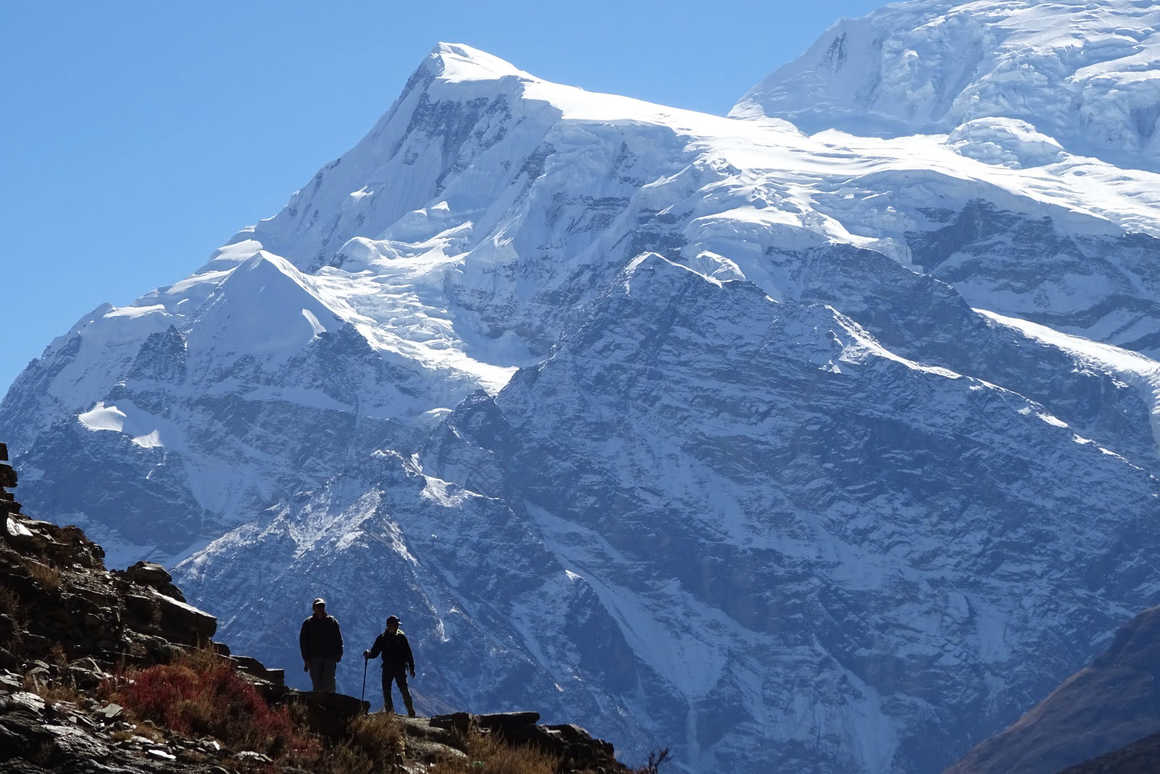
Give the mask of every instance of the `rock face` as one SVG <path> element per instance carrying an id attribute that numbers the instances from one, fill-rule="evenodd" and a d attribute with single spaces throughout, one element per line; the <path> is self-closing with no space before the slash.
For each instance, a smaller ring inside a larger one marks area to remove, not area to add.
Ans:
<path id="1" fill-rule="evenodd" d="M 143 562 L 123 572 L 105 570 L 103 548 L 93 543 L 75 526 L 63 527 L 10 510 L 6 514 L 6 528 L 0 544 L 0 582 L 4 591 L 0 622 L 8 636 L 0 646 L 0 666 L 12 669 L 28 658 L 66 658 L 80 671 L 101 675 L 118 665 L 164 662 L 181 646 L 208 646 L 217 628 L 217 618 L 187 603 L 162 566 Z M 7 488 L 16 485 L 17 478 L 11 471 L 5 478 Z M 14 503 L 10 494 L 0 489 L 6 497 L 1 502 Z M 49 654 L 54 646 L 62 652 Z"/>
<path id="2" fill-rule="evenodd" d="M 1049 774 L 1120 749 L 1160 730 L 1160 608 L 1153 608 L 1139 615 L 1118 632 L 1110 648 L 1088 665 L 1062 683 L 1056 690 L 1003 732 L 975 747 L 964 759 L 947 770 L 946 774 L 995 774 L 1012 771 Z M 1153 767 L 1160 759 L 1156 754 L 1156 742 L 1143 742 L 1102 762 L 1076 766 L 1075 771 L 1151 771 L 1156 769 L 1139 767 L 1146 759 Z M 1126 768 L 1106 768 L 1114 763 Z"/>
<path id="3" fill-rule="evenodd" d="M 106 571 L 101 547 L 90 542 L 80 529 L 32 519 L 18 512 L 12 496 L 0 488 L 0 505 L 6 505 L 6 528 L 0 550 L 0 769 L 16 772 L 73 771 L 161 772 L 166 771 L 221 772 L 221 763 L 233 763 L 219 744 L 196 740 L 147 738 L 127 733 L 123 707 L 97 700 L 98 688 L 125 667 L 167 663 L 185 647 L 208 645 L 217 625 L 214 617 L 181 601 L 181 595 L 161 566 L 139 566 L 122 573 Z M 65 685 L 70 699 L 46 700 L 34 691 L 59 691 Z M 272 695 L 278 693 L 279 684 L 264 673 L 260 684 Z M 2 475 L 3 487 L 16 486 L 17 476 L 9 468 Z M 160 586 L 174 596 L 160 593 L 154 586 Z"/>
<path id="4" fill-rule="evenodd" d="M 20 510 L 20 504 L 16 502 L 12 494 L 4 489 L 16 487 L 18 478 L 14 468 L 9 463 L 8 449 L 6 444 L 0 442 L 0 513 L 6 514 L 11 512 L 17 514 Z"/>
<path id="5" fill-rule="evenodd" d="M 353 150 L 318 172 L 278 214 L 234 236 L 200 270 L 127 306 L 95 309 L 27 368 L 0 405 L 31 501 L 86 528 L 120 564 L 183 557 L 172 573 L 193 602 L 219 611 L 222 637 L 269 663 L 294 663 L 296 626 L 320 594 L 341 622 L 349 649 L 368 647 L 390 613 L 400 615 L 417 655 L 416 691 L 425 705 L 502 711 L 537 705 L 551 721 L 577 717 L 636 758 L 665 744 L 685 771 L 927 772 L 941 769 L 996 731 L 1102 650 L 1127 611 L 1155 605 L 1158 495 L 1160 183 L 1156 174 L 1085 156 L 1025 118 L 978 116 L 946 136 L 806 135 L 783 120 L 710 117 L 549 83 L 468 46 L 441 43 L 420 66 L 393 106 Z M 363 677 L 346 660 L 338 684 L 352 694 Z M 1085 8 L 1063 4 L 1052 9 L 1086 23 Z M 153 586 L 138 604 L 162 605 Z"/>

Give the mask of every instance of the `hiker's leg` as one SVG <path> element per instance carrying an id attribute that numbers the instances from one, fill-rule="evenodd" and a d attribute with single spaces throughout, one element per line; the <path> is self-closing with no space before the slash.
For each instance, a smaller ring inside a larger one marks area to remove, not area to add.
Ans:
<path id="1" fill-rule="evenodd" d="M 406 673 L 404 669 L 400 669 L 395 676 L 395 679 L 398 684 L 401 693 L 409 716 L 414 718 L 415 714 L 413 707 L 412 700 L 408 686 Z"/>
<path id="2" fill-rule="evenodd" d="M 322 678 L 323 684 L 321 690 L 327 693 L 336 693 L 336 688 L 335 675 L 337 662 L 333 659 L 322 659 Z"/>
<path id="3" fill-rule="evenodd" d="M 323 659 L 317 658 L 311 658 L 309 661 L 309 671 L 312 687 L 311 691 L 318 692 L 323 691 Z"/>
<path id="4" fill-rule="evenodd" d="M 381 678 L 382 691 L 384 699 L 384 712 L 393 713 L 393 704 L 391 692 L 391 686 L 392 674 L 388 671 L 384 669 Z"/>

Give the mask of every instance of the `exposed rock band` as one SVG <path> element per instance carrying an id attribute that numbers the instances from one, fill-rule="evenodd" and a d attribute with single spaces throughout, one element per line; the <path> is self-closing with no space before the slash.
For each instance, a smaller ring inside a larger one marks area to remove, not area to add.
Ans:
<path id="1" fill-rule="evenodd" d="M 343 654 L 343 641 L 338 621 L 326 612 L 326 601 L 317 597 L 312 604 L 313 614 L 303 622 L 300 632 L 300 648 L 305 671 L 310 674 L 313 692 L 335 693 L 335 668 Z M 399 619 L 393 615 L 387 618 L 385 631 L 376 638 L 371 649 L 363 651 L 364 661 L 382 656 L 382 688 L 386 712 L 393 712 L 391 681 L 397 684 L 409 716 L 415 716 L 407 681 L 407 671 L 414 678 L 415 672 L 413 655 L 406 636 L 399 628 Z"/>

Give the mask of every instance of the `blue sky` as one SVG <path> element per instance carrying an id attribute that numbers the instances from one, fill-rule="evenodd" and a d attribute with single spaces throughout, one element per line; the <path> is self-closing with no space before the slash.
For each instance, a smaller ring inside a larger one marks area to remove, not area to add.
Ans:
<path id="1" fill-rule="evenodd" d="M 0 299 L 0 391 L 55 337 L 103 301 L 122 305 L 153 288 L 187 276 L 237 229 L 275 213 L 317 169 L 352 146 L 389 106 L 421 59 L 439 40 L 469 43 L 547 79 L 706 112 L 723 113 L 750 85 L 805 50 L 822 31 L 841 16 L 861 16 L 882 3 L 875 0 L 815 0 L 811 2 L 593 0 L 583 3 L 517 2 L 178 2 L 64 2 L 8 0 L 0 5 L 0 67 L 4 93 L 0 137 Z"/>

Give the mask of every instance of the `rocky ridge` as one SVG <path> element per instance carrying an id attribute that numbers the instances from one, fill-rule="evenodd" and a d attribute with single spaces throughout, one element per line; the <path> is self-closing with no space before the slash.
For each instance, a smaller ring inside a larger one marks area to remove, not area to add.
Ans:
<path id="1" fill-rule="evenodd" d="M 1065 769 L 1059 774 L 1152 774 L 1160 769 L 1160 732 L 1119 749 L 1077 765 Z"/>
<path id="2" fill-rule="evenodd" d="M 945 774 L 998 774 L 1015 770 L 1027 774 L 1052 774 L 1072 765 L 1075 771 L 1155 771 L 1160 761 L 1155 738 L 1148 738 L 1160 729 L 1160 608 L 1152 608 L 1141 613 L 1119 630 L 1110 648 L 1073 675 L 1007 729 L 973 748 L 961 761 L 946 770 Z"/>
<path id="3" fill-rule="evenodd" d="M 193 652 L 205 653 L 228 664 L 271 705 L 293 707 L 308 737 L 329 746 L 344 744 L 353 732 L 350 721 L 366 715 L 370 704 L 346 695 L 305 693 L 285 687 L 283 670 L 268 668 L 254 658 L 232 654 L 226 644 L 214 641 L 217 618 L 187 603 L 168 572 L 159 564 L 141 561 L 123 571 L 105 569 L 102 548 L 88 540 L 80 529 L 29 518 L 5 487 L 15 486 L 18 477 L 7 461 L 7 447 L 0 442 L 0 514 L 5 519 L 0 549 L 0 756 L 0 771 L 30 774 L 52 771 L 134 774 L 175 771 L 220 774 L 243 771 L 303 771 L 259 751 L 233 748 L 210 736 L 189 736 L 149 720 L 141 722 L 130 709 L 115 702 L 112 687 L 131 681 L 135 670 L 179 661 Z M 630 770 L 615 760 L 613 747 L 573 724 L 538 725 L 539 713 L 455 714 L 396 720 L 401 728 L 396 753 L 374 771 L 425 772 L 437 764 L 468 762 L 469 737 L 488 734 L 507 745 L 538 748 L 557 762 L 555 771 L 621 774 Z"/>

